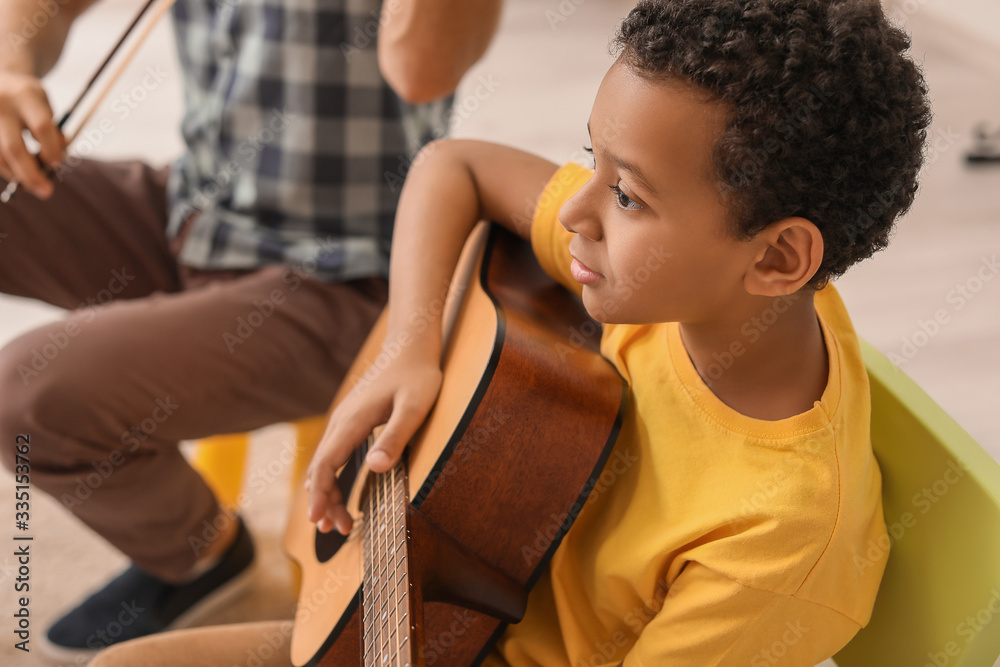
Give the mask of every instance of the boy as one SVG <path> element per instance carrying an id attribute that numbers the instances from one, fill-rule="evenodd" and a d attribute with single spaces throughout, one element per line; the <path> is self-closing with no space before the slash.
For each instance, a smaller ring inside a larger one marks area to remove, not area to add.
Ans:
<path id="1" fill-rule="evenodd" d="M 622 52 L 600 86 L 589 121 L 596 170 L 556 165 L 518 150 L 476 142 L 449 142 L 430 145 L 403 187 L 390 274 L 389 341 L 407 329 L 409 313 L 431 302 L 450 273 L 469 230 L 480 217 L 495 221 L 530 239 L 542 267 L 581 297 L 590 314 L 603 323 L 602 350 L 630 383 L 632 407 L 616 447 L 639 460 L 580 515 L 532 594 L 524 621 L 507 629 L 490 664 L 540 665 L 770 665 L 812 665 L 834 654 L 868 621 L 884 565 L 855 558 L 883 534 L 880 476 L 870 445 L 867 377 L 851 322 L 829 279 L 885 245 L 893 221 L 912 201 L 928 112 L 923 82 L 915 65 L 901 54 L 908 40 L 888 25 L 877 2 L 859 1 L 641 1 L 624 22 L 616 41 Z M 388 469 L 430 408 L 439 384 L 439 328 L 429 326 L 399 358 L 396 369 L 341 404 L 311 465 L 311 517 L 323 529 L 349 530 L 350 520 L 331 482 L 332 474 L 371 427 L 388 417 L 388 427 L 368 458 L 376 470 Z M 519 217 L 525 198 L 538 202 L 533 221 Z"/>
<path id="2" fill-rule="evenodd" d="M 924 83 L 916 66 L 904 55 L 908 39 L 888 24 L 878 3 L 864 0 L 642 0 L 625 20 L 615 41 L 621 53 L 601 84 L 589 121 L 595 171 L 571 163 L 562 167 L 521 151 L 474 141 L 436 141 L 416 160 L 401 194 L 391 267 L 388 341 L 407 331 L 414 342 L 372 383 L 348 396 L 337 409 L 309 470 L 310 518 L 323 530 L 349 531 L 351 521 L 332 482 L 334 473 L 373 426 L 389 421 L 368 459 L 375 470 L 387 470 L 428 412 L 441 383 L 439 327 L 408 332 L 408 315 L 430 303 L 452 271 L 465 238 L 478 219 L 492 219 L 530 240 L 542 267 L 581 297 L 590 314 L 603 323 L 602 351 L 630 384 L 630 408 L 616 447 L 634 462 L 581 513 L 533 590 L 523 622 L 509 626 L 485 664 L 538 665 L 715 666 L 814 665 L 837 652 L 868 621 L 886 559 L 863 560 L 868 545 L 884 536 L 879 470 L 870 448 L 868 378 L 847 312 L 828 280 L 885 245 L 892 223 L 912 203 L 929 114 Z M 520 215 L 526 198 L 538 203 L 531 221 Z"/>

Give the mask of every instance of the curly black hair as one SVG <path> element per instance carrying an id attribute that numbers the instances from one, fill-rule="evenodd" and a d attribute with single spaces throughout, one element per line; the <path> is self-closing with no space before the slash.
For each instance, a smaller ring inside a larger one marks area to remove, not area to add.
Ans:
<path id="1" fill-rule="evenodd" d="M 825 248 L 822 264 L 809 283 L 815 289 L 888 244 L 894 221 L 909 208 L 915 196 L 930 113 L 925 82 L 917 65 L 904 53 L 911 45 L 906 34 L 888 22 L 878 0 L 641 0 L 623 21 L 612 47 L 634 72 L 651 79 L 671 79 L 691 83 L 729 110 L 728 124 L 714 151 L 714 162 L 723 197 L 732 214 L 731 231 L 736 238 L 749 239 L 771 223 L 794 215 L 810 219 L 822 233 Z"/>

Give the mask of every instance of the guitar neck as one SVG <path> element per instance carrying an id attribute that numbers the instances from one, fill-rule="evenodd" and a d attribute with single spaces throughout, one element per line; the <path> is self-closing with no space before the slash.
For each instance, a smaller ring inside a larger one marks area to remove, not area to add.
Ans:
<path id="1" fill-rule="evenodd" d="M 399 461 L 389 472 L 373 474 L 369 479 L 363 531 L 363 585 L 362 592 L 363 624 L 362 645 L 364 666 L 417 667 L 417 642 L 416 605 L 412 591 L 409 552 L 408 499 L 406 473 L 403 463 Z"/>

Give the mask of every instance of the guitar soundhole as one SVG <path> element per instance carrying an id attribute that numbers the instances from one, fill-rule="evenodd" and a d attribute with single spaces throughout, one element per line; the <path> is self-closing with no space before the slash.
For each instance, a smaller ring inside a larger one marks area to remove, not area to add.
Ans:
<path id="1" fill-rule="evenodd" d="M 317 528 L 315 540 L 315 549 L 318 562 L 325 563 L 334 556 L 346 540 L 347 537 L 335 530 L 328 533 L 322 533 Z"/>
<path id="2" fill-rule="evenodd" d="M 316 529 L 314 543 L 316 557 L 318 562 L 324 563 L 331 559 L 339 550 L 348 538 L 334 529 L 328 533 L 323 533 Z M 337 479 L 337 484 L 344 500 L 349 497 L 356 478 L 361 456 L 364 455 L 357 449 L 355 453 L 348 462 Z"/>

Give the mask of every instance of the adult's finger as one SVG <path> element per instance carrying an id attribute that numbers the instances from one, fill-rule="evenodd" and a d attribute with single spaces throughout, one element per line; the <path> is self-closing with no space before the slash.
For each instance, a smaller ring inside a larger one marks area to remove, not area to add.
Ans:
<path id="1" fill-rule="evenodd" d="M 25 146 L 19 129 L 12 123 L 3 123 L 0 127 L 0 153 L 12 172 L 12 177 L 17 180 L 27 189 L 40 198 L 46 198 L 52 194 L 53 186 L 43 174 L 39 167 L 35 157 L 29 153 Z"/>
<path id="2" fill-rule="evenodd" d="M 57 127 L 52 115 L 52 110 L 44 90 L 39 86 L 35 94 L 21 96 L 18 100 L 20 106 L 20 110 L 24 123 L 41 146 L 40 153 L 44 164 L 51 166 L 60 162 L 63 158 L 65 147 L 65 138 Z"/>

